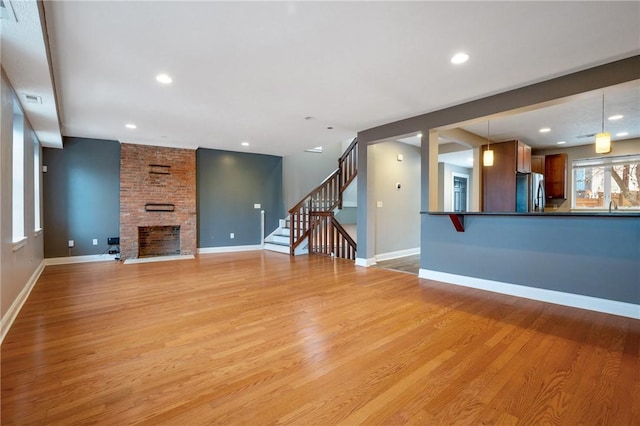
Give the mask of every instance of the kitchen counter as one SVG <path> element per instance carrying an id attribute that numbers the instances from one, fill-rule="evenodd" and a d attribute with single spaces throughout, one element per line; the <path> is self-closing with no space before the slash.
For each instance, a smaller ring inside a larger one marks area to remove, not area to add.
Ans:
<path id="1" fill-rule="evenodd" d="M 439 215 L 463 215 L 468 216 L 472 215 L 481 216 L 561 216 L 572 217 L 572 216 L 581 217 L 640 217 L 640 212 L 636 211 L 628 211 L 618 210 L 610 213 L 606 211 L 556 211 L 534 212 L 429 212 L 421 211 L 420 214 Z"/>
<path id="2" fill-rule="evenodd" d="M 623 211 L 618 210 L 610 213 L 607 211 L 571 211 L 549 212 L 430 212 L 420 211 L 421 214 L 436 216 L 448 216 L 457 232 L 465 232 L 465 216 L 498 217 L 552 217 L 557 218 L 561 217 L 586 218 L 640 218 L 640 212 Z"/>

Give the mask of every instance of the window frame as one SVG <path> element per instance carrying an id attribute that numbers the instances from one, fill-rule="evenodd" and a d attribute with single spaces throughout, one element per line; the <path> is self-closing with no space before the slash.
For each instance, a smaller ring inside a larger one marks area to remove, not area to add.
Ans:
<path id="1" fill-rule="evenodd" d="M 571 175 L 572 189 L 571 206 L 571 210 L 607 210 L 611 200 L 613 178 L 611 173 L 614 166 L 635 163 L 640 163 L 640 154 L 623 155 L 607 157 L 601 157 L 578 159 L 572 160 Z M 594 207 L 582 206 L 577 206 L 577 183 L 576 170 L 591 168 L 594 167 L 603 167 L 603 205 Z M 635 211 L 640 210 L 640 206 L 630 206 L 626 207 L 618 204 L 618 209 L 623 209 L 629 211 Z M 640 192 L 640 182 L 635 182 L 639 189 Z"/>

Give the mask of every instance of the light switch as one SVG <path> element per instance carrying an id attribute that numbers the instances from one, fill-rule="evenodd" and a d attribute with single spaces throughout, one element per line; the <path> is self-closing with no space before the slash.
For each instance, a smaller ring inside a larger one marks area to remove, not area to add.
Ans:
<path id="1" fill-rule="evenodd" d="M 383 202 L 381 201 L 377 201 L 377 207 L 379 208 L 383 207 Z"/>
<path id="2" fill-rule="evenodd" d="M 94 239 L 93 238 L 92 243 L 94 246 L 97 245 L 98 245 L 98 239 Z"/>
<path id="3" fill-rule="evenodd" d="M 254 209 L 259 209 L 261 208 L 261 204 L 257 203 L 254 204 Z"/>

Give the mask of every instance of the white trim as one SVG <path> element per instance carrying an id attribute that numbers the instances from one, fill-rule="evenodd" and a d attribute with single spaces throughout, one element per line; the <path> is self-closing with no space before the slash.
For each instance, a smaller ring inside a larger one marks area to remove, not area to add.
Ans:
<path id="1" fill-rule="evenodd" d="M 582 295 L 501 282 L 478 278 L 459 275 L 424 269 L 419 269 L 419 278 L 433 280 L 449 284 L 458 285 L 545 302 L 616 315 L 633 318 L 640 319 L 640 305 Z"/>
<path id="2" fill-rule="evenodd" d="M 127 264 L 131 264 L 148 263 L 169 261 L 180 260 L 190 260 L 195 259 L 195 255 L 167 255 L 165 256 L 160 256 L 137 258 L 127 259 L 122 263 Z"/>
<path id="3" fill-rule="evenodd" d="M 53 258 L 48 258 L 44 260 L 46 266 L 53 265 L 71 264 L 78 263 L 96 262 L 103 261 L 111 261 L 115 260 L 115 255 L 101 254 L 99 255 L 93 255 L 73 256 Z"/>
<path id="4" fill-rule="evenodd" d="M 261 250 L 263 249 L 263 245 L 260 244 L 256 245 L 246 245 L 234 246 L 212 247 L 198 248 L 197 251 L 198 254 L 226 253 L 235 252 Z"/>
<path id="5" fill-rule="evenodd" d="M 355 261 L 355 265 L 358 266 L 367 267 L 371 266 L 376 265 L 376 261 L 375 257 L 373 258 L 356 258 Z"/>
<path id="6" fill-rule="evenodd" d="M 12 251 L 14 252 L 19 250 L 25 246 L 27 242 L 27 237 L 25 236 L 13 242 L 12 243 Z"/>
<path id="7" fill-rule="evenodd" d="M 356 208 L 357 206 L 357 201 L 343 201 L 342 207 L 345 208 Z"/>
<path id="8" fill-rule="evenodd" d="M 392 252 L 384 253 L 375 255 L 375 261 L 385 261 L 413 255 L 420 254 L 420 247 L 415 248 L 400 250 Z"/>
<path id="9" fill-rule="evenodd" d="M 45 267 L 44 259 L 37 267 L 24 287 L 1 320 L 0 327 L 0 343 L 2 343 L 5 337 L 30 294 Z"/>

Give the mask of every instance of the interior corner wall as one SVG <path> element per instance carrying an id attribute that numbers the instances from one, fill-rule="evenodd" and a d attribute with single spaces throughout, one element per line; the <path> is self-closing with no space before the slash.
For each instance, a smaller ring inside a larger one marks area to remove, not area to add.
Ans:
<path id="1" fill-rule="evenodd" d="M 13 166 L 12 162 L 13 146 L 13 105 L 17 97 L 3 70 L 1 74 L 0 137 L 0 235 L 1 241 L 0 260 L 0 316 L 2 320 L 2 338 L 28 294 L 29 289 L 42 266 L 43 260 L 43 249 L 42 234 L 35 232 L 34 207 L 35 209 L 34 196 L 40 196 L 34 192 L 34 148 L 39 142 L 26 116 L 24 120 L 24 224 L 26 239 L 23 246 L 14 251 L 13 238 L 13 215 L 12 198 Z"/>
<path id="2" fill-rule="evenodd" d="M 283 178 L 284 208 L 285 212 L 291 208 L 310 192 L 318 186 L 334 171 L 338 168 L 338 160 L 344 151 L 342 143 L 340 142 L 323 147 L 323 153 L 303 152 L 283 157 Z"/>
<path id="3" fill-rule="evenodd" d="M 196 190 L 198 226 L 198 248 L 252 245 L 261 244 L 261 211 L 265 210 L 265 237 L 278 227 L 279 219 L 284 218 L 282 185 L 283 173 L 283 157 L 266 155 L 206 149 L 199 148 L 196 152 Z M 254 204 L 261 204 L 259 209 L 254 208 Z M 234 233 L 234 239 L 229 235 Z"/>
<path id="4" fill-rule="evenodd" d="M 375 255 L 382 255 L 405 250 L 414 249 L 420 246 L 420 165 L 421 159 L 420 148 L 400 142 L 386 142 L 369 146 L 372 153 L 374 175 L 373 177 L 374 185 L 373 192 L 376 204 L 375 211 Z M 402 162 L 397 160 L 399 153 L 403 156 Z M 401 189 L 395 187 L 399 182 Z"/>
<path id="5" fill-rule="evenodd" d="M 79 138 L 63 138 L 63 149 L 43 148 L 43 165 L 47 166 L 47 172 L 43 174 L 43 204 L 44 252 L 45 258 L 101 254 L 108 251 L 107 238 L 119 236 L 120 192 L 120 144 L 116 141 Z M 68 248 L 68 240 L 74 240 L 74 248 Z M 92 245 L 93 239 L 98 239 L 98 245 Z"/>

